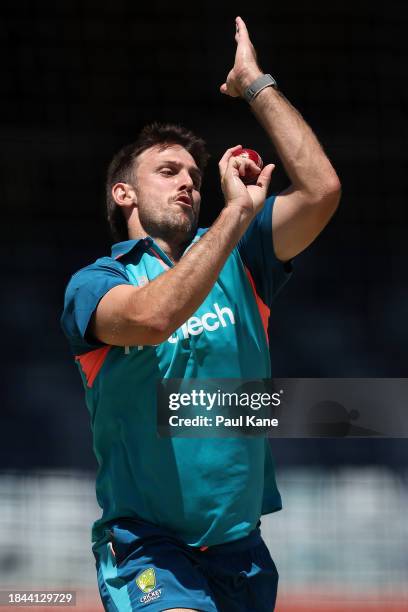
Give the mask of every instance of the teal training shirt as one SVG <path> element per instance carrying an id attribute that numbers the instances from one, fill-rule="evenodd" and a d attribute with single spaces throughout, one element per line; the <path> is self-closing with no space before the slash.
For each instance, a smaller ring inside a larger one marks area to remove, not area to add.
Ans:
<path id="1" fill-rule="evenodd" d="M 139 518 L 168 529 L 191 546 L 213 545 L 242 538 L 254 529 L 261 515 L 281 509 L 281 499 L 275 482 L 274 469 L 268 441 L 262 437 L 202 439 L 176 438 L 158 438 L 155 401 L 157 380 L 163 378 L 267 378 L 271 376 L 270 360 L 266 333 L 269 308 L 273 298 L 291 272 L 275 256 L 272 243 L 272 209 L 275 197 L 270 197 L 226 262 L 213 288 L 196 312 L 167 340 L 159 345 L 122 347 L 104 345 L 87 335 L 88 324 L 101 298 L 114 286 L 126 283 L 141 287 L 174 265 L 150 237 L 122 242 L 112 246 L 112 257 L 104 257 L 77 272 L 70 280 L 66 292 L 62 326 L 71 346 L 83 380 L 93 433 L 94 449 L 99 466 L 96 487 L 98 503 L 103 510 L 102 517 L 93 525 L 93 542 L 104 536 L 108 522 L 118 518 Z M 197 241 L 206 230 L 199 230 L 191 244 Z"/>

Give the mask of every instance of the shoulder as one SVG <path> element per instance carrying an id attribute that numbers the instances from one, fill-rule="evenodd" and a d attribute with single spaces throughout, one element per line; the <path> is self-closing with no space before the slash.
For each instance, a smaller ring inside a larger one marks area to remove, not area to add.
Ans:
<path id="1" fill-rule="evenodd" d="M 90 340 L 87 336 L 87 331 L 90 320 L 101 299 L 109 290 L 118 285 L 130 284 L 124 264 L 110 257 L 103 257 L 77 271 L 71 278 L 66 287 L 63 312 L 61 318 L 61 323 L 63 330 L 69 341 L 74 354 L 78 354 L 87 350 L 91 350 L 101 344 Z"/>
<path id="2" fill-rule="evenodd" d="M 127 277 L 126 268 L 122 262 L 109 256 L 106 256 L 99 258 L 92 263 L 80 269 L 72 275 L 67 287 L 67 291 L 71 287 L 75 287 L 79 284 L 83 284 L 87 282 L 102 276 L 122 276 L 125 280 Z"/>

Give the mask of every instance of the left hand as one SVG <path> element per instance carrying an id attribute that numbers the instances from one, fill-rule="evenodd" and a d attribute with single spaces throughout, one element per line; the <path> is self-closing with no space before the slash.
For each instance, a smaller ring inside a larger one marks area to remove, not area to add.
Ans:
<path id="1" fill-rule="evenodd" d="M 249 214 L 252 218 L 261 210 L 264 204 L 274 168 L 274 164 L 268 164 L 261 171 L 257 165 L 251 160 L 246 159 L 234 156 L 233 153 L 241 149 L 242 145 L 238 145 L 227 150 L 222 157 L 219 163 L 219 168 L 221 181 L 221 185 L 227 207 L 238 207 Z M 242 180 L 248 169 L 257 175 L 256 184 L 252 185 L 245 185 Z"/>
<path id="2" fill-rule="evenodd" d="M 236 29 L 235 40 L 237 44 L 234 65 L 228 74 L 226 82 L 221 85 L 220 89 L 221 93 L 234 97 L 242 97 L 245 90 L 253 81 L 263 74 L 258 65 L 255 48 L 252 44 L 244 21 L 238 16 L 235 21 L 236 25 Z"/>

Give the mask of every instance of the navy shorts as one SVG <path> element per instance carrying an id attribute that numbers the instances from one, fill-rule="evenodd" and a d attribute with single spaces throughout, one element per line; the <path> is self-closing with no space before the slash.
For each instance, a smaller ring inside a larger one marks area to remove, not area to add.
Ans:
<path id="1" fill-rule="evenodd" d="M 258 528 L 242 539 L 229 543 L 213 546 L 203 550 L 188 546 L 165 530 L 147 523 L 127 519 L 118 521 L 109 527 L 107 541 L 94 546 L 99 590 L 105 609 L 109 612 L 123 612 L 134 611 L 159 612 L 171 608 L 190 608 L 205 612 L 273 612 L 277 593 L 278 573 Z"/>

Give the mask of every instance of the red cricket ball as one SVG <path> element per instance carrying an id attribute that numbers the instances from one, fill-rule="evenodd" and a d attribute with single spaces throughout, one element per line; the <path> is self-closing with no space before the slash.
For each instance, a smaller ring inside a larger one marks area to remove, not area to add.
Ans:
<path id="1" fill-rule="evenodd" d="M 261 156 L 254 150 L 246 148 L 241 149 L 236 151 L 231 154 L 234 156 L 239 157 L 243 157 L 252 160 L 261 170 L 263 166 L 263 162 Z M 250 175 L 242 177 L 243 183 L 250 183 L 255 181 L 258 175 Z"/>

